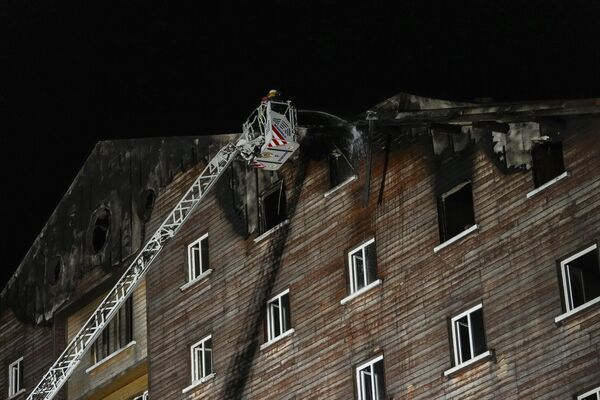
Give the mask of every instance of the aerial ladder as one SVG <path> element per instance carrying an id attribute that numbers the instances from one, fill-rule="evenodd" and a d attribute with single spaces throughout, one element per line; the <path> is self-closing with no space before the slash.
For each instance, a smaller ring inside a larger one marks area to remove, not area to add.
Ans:
<path id="1" fill-rule="evenodd" d="M 216 183 L 233 160 L 239 157 L 248 162 L 250 166 L 266 170 L 277 170 L 288 160 L 299 147 L 297 135 L 296 108 L 288 101 L 284 102 L 264 97 L 260 104 L 251 114 L 243 125 L 243 132 L 234 142 L 230 142 L 220 149 L 203 170 L 159 227 L 146 243 L 114 286 L 45 374 L 27 398 L 29 400 L 51 400 L 66 382 L 94 342 L 138 285 L 160 252 L 175 235 L 201 201 Z"/>

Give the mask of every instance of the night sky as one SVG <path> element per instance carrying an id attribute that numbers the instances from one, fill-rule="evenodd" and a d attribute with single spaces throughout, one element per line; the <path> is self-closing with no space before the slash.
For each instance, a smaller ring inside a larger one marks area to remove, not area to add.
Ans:
<path id="1" fill-rule="evenodd" d="M 498 101 L 600 97 L 600 1 L 502 1 L 444 2 L 408 1 L 355 5 L 350 2 L 246 2 L 241 6 L 227 2 L 194 1 L 182 5 L 175 1 L 5 0 L 0 7 L 0 129 L 2 173 L 2 255 L 0 288 L 17 266 L 98 140 L 117 138 L 210 134 L 240 132 L 243 120 L 270 88 L 278 88 L 301 109 L 320 109 L 350 118 L 400 91 L 435 97 L 461 100 L 490 97 Z"/>

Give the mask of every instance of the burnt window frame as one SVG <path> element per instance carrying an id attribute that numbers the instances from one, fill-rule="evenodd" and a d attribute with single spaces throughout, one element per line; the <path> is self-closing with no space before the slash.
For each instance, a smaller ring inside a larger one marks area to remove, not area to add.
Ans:
<path id="1" fill-rule="evenodd" d="M 454 368 L 459 368 L 468 365 L 477 360 L 477 358 L 489 353 L 488 343 L 486 333 L 484 316 L 483 311 L 483 304 L 480 303 L 462 312 L 451 317 L 450 322 L 451 326 L 452 344 L 452 359 Z M 483 343 L 483 349 L 475 355 L 475 348 L 473 334 L 473 327 L 471 315 L 477 312 L 481 312 L 481 339 Z M 462 348 L 460 341 L 460 331 L 457 327 L 457 323 L 467 316 L 468 325 L 467 326 L 470 358 L 463 359 Z"/>
<path id="2" fill-rule="evenodd" d="M 24 384 L 24 368 L 23 363 L 24 357 L 22 356 L 8 365 L 8 399 L 12 398 L 25 391 Z M 14 376 L 16 371 L 16 377 Z"/>
<path id="3" fill-rule="evenodd" d="M 110 241 L 113 222 L 112 219 L 112 214 L 110 210 L 107 206 L 100 206 L 93 213 L 90 221 L 88 233 L 89 248 L 94 256 L 101 254 L 108 246 Z M 102 244 L 98 248 L 96 245 L 96 229 L 100 229 L 104 235 Z M 107 221 L 107 226 L 98 223 L 100 219 L 105 217 Z"/>
<path id="4" fill-rule="evenodd" d="M 194 241 L 187 246 L 188 276 L 188 282 L 192 282 L 205 276 L 210 270 L 209 234 L 207 232 L 199 238 Z M 196 259 L 193 255 L 193 251 L 197 248 L 194 246 L 198 246 L 200 265 L 199 274 L 196 274 Z"/>
<path id="5" fill-rule="evenodd" d="M 366 400 L 365 391 L 366 390 L 363 378 L 361 372 L 367 368 L 371 369 L 371 398 L 375 400 L 385 400 L 387 397 L 387 392 L 386 387 L 384 355 L 381 354 L 359 365 L 355 368 L 355 381 L 357 397 L 358 400 Z M 380 394 L 376 389 L 378 386 L 376 378 L 374 376 L 374 366 L 379 363 L 381 363 L 381 383 L 380 383 L 383 393 Z"/>
<path id="6" fill-rule="evenodd" d="M 596 266 L 600 271 L 600 250 L 597 243 L 592 243 L 578 250 L 572 254 L 559 260 L 558 265 L 561 298 L 562 300 L 564 314 L 574 314 L 592 305 L 600 302 L 600 295 L 590 299 L 577 306 L 574 306 L 573 291 L 569 270 L 567 268 L 568 264 L 581 258 L 590 253 L 595 253 L 595 258 Z M 583 286 L 584 294 L 585 296 L 585 283 Z"/>
<path id="7" fill-rule="evenodd" d="M 329 191 L 343 185 L 348 182 L 352 180 L 356 179 L 356 173 L 353 166 L 348 159 L 344 154 L 341 149 L 336 146 L 334 146 L 333 150 L 329 152 L 328 157 L 329 183 Z M 350 175 L 341 175 L 342 177 L 338 176 L 339 172 L 344 169 L 339 167 L 341 158 L 347 167 L 347 171 Z M 339 156 L 335 156 L 335 152 L 339 152 Z"/>
<path id="8" fill-rule="evenodd" d="M 566 172 L 564 161 L 564 154 L 563 143 L 560 141 L 552 141 L 546 140 L 534 142 L 531 148 L 532 172 L 532 176 L 535 190 L 536 189 L 543 187 L 551 182 L 562 174 Z M 556 167 L 554 167 L 555 163 L 546 164 L 546 161 L 543 161 L 539 153 L 543 147 L 550 147 L 552 154 L 553 161 L 558 163 Z M 549 165 L 553 166 L 551 171 L 547 171 Z"/>
<path id="9" fill-rule="evenodd" d="M 438 222 L 440 238 L 440 244 L 451 241 L 453 238 L 457 238 L 474 227 L 477 227 L 475 216 L 475 206 L 473 196 L 472 180 L 466 180 L 455 186 L 438 196 L 437 200 L 438 206 Z M 472 223 L 468 224 L 461 230 L 451 235 L 450 236 L 448 224 L 448 214 L 449 214 L 446 203 L 447 198 L 458 193 L 468 187 L 469 187 L 471 212 L 472 216 Z"/>
<path id="10" fill-rule="evenodd" d="M 269 188 L 263 191 L 259 197 L 258 202 L 259 200 L 259 234 L 263 234 L 275 228 L 279 225 L 283 223 L 287 220 L 287 200 L 285 184 L 283 179 L 280 179 L 269 187 Z M 265 199 L 278 191 L 283 198 L 282 202 L 281 197 L 277 203 L 279 207 L 282 203 L 284 207 L 283 213 L 278 222 L 271 226 L 267 226 L 266 216 L 267 214 L 265 207 Z"/>
<path id="11" fill-rule="evenodd" d="M 133 296 L 130 296 L 112 319 L 103 330 L 98 338 L 93 342 L 91 350 L 92 365 L 99 364 L 112 355 L 127 347 L 134 340 L 133 335 L 134 328 L 133 307 Z M 122 323 L 126 325 L 122 329 Z"/>

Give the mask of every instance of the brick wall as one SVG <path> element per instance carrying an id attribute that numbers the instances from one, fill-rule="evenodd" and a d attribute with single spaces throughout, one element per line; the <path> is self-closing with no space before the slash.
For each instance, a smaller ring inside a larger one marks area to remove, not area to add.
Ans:
<path id="1" fill-rule="evenodd" d="M 597 140 L 600 124 L 586 120 L 569 120 L 564 148 L 565 167 L 572 175 L 528 200 L 525 194 L 533 188 L 531 172 L 502 174 L 482 149 L 472 154 L 474 208 L 478 231 L 434 254 L 433 248 L 439 244 L 434 168 L 429 143 L 392 143 L 381 204 L 377 204 L 383 178 L 384 152 L 379 147 L 373 157 L 369 205 L 362 206 L 365 172 L 362 168 L 358 179 L 326 199 L 322 195 L 329 189 L 327 161 L 294 161 L 284 167 L 291 223 L 259 242 L 238 236 L 212 195 L 193 214 L 181 232 L 165 249 L 148 274 L 149 380 L 151 398 L 355 399 L 354 367 L 381 353 L 384 357 L 387 396 L 397 399 L 479 398 L 566 399 L 578 392 L 600 383 L 600 313 L 596 307 L 557 327 L 553 319 L 562 313 L 556 260 L 600 237 L 600 146 Z M 447 379 L 442 373 L 452 366 L 448 325 L 449 317 L 482 302 L 488 347 L 494 350 L 494 359 Z M 339 303 L 348 293 L 346 255 L 349 249 L 375 236 L 379 275 L 384 283 L 343 306 Z M 294 334 L 263 350 L 265 300 L 289 287 Z M 213 336 L 215 378 L 182 395 L 182 390 L 191 384 L 189 346 L 209 334 Z M 209 233 L 211 276 L 184 290 L 179 289 L 187 280 L 186 246 L 205 232 Z M 157 200 L 154 225 L 174 205 L 201 167 L 179 176 Z"/>

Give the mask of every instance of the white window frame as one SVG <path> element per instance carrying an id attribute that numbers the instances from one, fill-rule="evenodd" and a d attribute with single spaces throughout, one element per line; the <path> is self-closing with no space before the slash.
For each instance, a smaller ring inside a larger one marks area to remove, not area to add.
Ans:
<path id="1" fill-rule="evenodd" d="M 25 391 L 24 388 L 20 387 L 21 375 L 23 372 L 23 357 L 20 357 L 9 365 L 8 370 L 8 397 L 10 398 L 16 396 L 16 395 Z M 13 374 L 13 370 L 16 366 L 16 374 Z"/>
<path id="2" fill-rule="evenodd" d="M 373 369 L 373 365 L 378 362 L 383 360 L 383 354 L 373 359 L 356 367 L 356 384 L 357 388 L 358 400 L 365 400 L 365 386 L 362 381 L 361 376 L 361 370 L 367 367 L 371 367 L 371 373 L 370 378 L 371 380 L 372 398 L 376 400 L 384 400 L 382 399 L 378 399 L 378 391 L 377 382 L 374 378 Z"/>
<path id="3" fill-rule="evenodd" d="M 562 280 L 563 292 L 565 304 L 565 308 L 567 313 L 573 311 L 577 309 L 586 307 L 595 300 L 593 299 L 577 307 L 573 307 L 573 303 L 572 292 L 570 285 L 570 273 L 566 266 L 569 263 L 579 258 L 584 255 L 597 249 L 597 244 L 594 244 L 561 261 L 560 265 Z"/>
<path id="4" fill-rule="evenodd" d="M 577 400 L 583 400 L 584 398 L 589 396 L 595 394 L 597 399 L 600 399 L 600 386 L 589 391 L 577 396 Z"/>
<path id="5" fill-rule="evenodd" d="M 213 348 L 210 349 L 211 369 L 211 374 L 205 374 L 206 370 L 205 359 L 205 355 L 204 353 L 208 350 L 205 348 L 205 344 L 207 341 L 212 339 L 212 335 L 208 335 L 198 342 L 194 344 L 190 347 L 191 363 L 191 380 L 193 385 L 200 383 L 206 380 L 214 374 Z M 196 349 L 200 348 L 201 357 L 199 361 L 197 356 L 198 352 L 197 353 Z M 198 370 L 199 365 L 201 362 L 201 371 Z M 203 376 L 199 376 L 199 372 L 203 372 Z"/>
<path id="6" fill-rule="evenodd" d="M 283 327 L 284 315 L 283 308 L 281 305 L 281 298 L 287 294 L 289 299 L 289 289 L 285 290 L 276 296 L 267 301 L 267 343 L 274 341 L 280 337 L 287 336 L 292 329 L 291 325 L 291 321 L 287 321 L 288 327 L 284 332 Z M 273 312 L 271 308 L 271 304 L 275 302 L 279 303 L 278 304 L 279 322 L 280 334 L 276 336 L 274 334 L 274 319 Z M 289 300 L 288 304 L 292 304 Z M 290 314 L 291 316 L 291 309 Z"/>
<path id="7" fill-rule="evenodd" d="M 362 290 L 377 281 L 377 277 L 373 282 L 367 282 L 368 271 L 366 251 L 365 252 L 366 247 L 375 242 L 375 238 L 371 238 L 371 239 L 365 242 L 349 251 L 347 256 L 348 258 L 349 278 L 350 284 L 350 294 L 353 294 Z M 357 288 L 356 275 L 355 270 L 355 266 L 352 259 L 352 255 L 358 252 L 358 251 L 362 251 L 363 265 L 363 275 L 365 279 L 365 285 L 361 288 Z"/>
<path id="8" fill-rule="evenodd" d="M 202 265 L 202 241 L 208 238 L 208 231 L 198 239 L 188 245 L 187 251 L 188 261 L 188 282 L 192 282 L 201 277 L 209 270 L 209 266 L 207 264 L 206 266 Z M 199 253 L 200 269 L 200 274 L 195 275 L 195 259 L 192 255 L 196 245 Z"/>
<path id="9" fill-rule="evenodd" d="M 453 345 L 454 353 L 454 366 L 460 366 L 474 359 L 479 356 L 474 354 L 473 333 L 472 329 L 471 314 L 476 311 L 482 309 L 482 303 L 477 305 L 451 318 L 452 332 Z M 467 360 L 462 360 L 462 349 L 460 343 L 456 326 L 457 321 L 461 319 L 467 315 L 469 338 L 469 344 L 471 357 Z M 486 354 L 485 352 L 481 354 Z"/>

